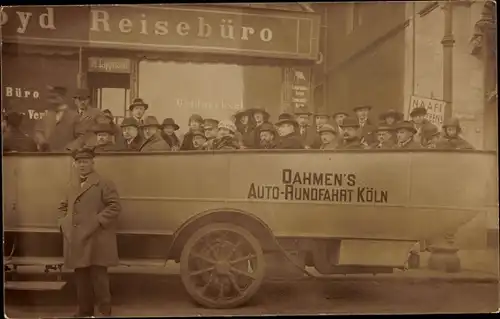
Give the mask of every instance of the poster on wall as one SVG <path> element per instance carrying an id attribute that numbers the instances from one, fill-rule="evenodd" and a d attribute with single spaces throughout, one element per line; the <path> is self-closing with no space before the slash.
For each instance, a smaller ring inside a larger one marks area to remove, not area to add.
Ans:
<path id="1" fill-rule="evenodd" d="M 411 96 L 407 114 L 407 119 L 411 119 L 409 115 L 414 108 L 420 107 L 424 107 L 427 111 L 425 118 L 430 122 L 435 125 L 440 129 L 441 129 L 444 120 L 445 112 L 446 102 L 439 100 L 420 97 L 415 96 Z"/>
<path id="2" fill-rule="evenodd" d="M 311 69 L 307 67 L 296 67 L 292 68 L 285 68 L 284 81 L 285 88 L 284 89 L 284 99 L 285 105 L 289 106 L 292 112 L 303 110 L 307 110 L 311 111 L 310 107 L 311 93 Z"/>

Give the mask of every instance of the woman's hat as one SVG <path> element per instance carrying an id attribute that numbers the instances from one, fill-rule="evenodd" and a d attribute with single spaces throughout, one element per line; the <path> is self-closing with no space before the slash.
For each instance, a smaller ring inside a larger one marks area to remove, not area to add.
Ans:
<path id="1" fill-rule="evenodd" d="M 252 110 L 250 109 L 244 109 L 237 111 L 234 115 L 234 117 L 238 122 L 240 117 L 247 115 L 245 116 L 250 116 L 252 114 Z"/>
<path id="2" fill-rule="evenodd" d="M 400 121 L 403 120 L 404 116 L 403 113 L 400 112 L 393 109 L 389 109 L 389 110 L 383 113 L 379 116 L 380 120 L 384 120 L 388 117 L 393 117 L 396 121 Z"/>
<path id="3" fill-rule="evenodd" d="M 141 106 L 143 106 L 145 110 L 147 110 L 149 106 L 149 105 L 144 102 L 143 99 L 139 98 L 135 98 L 132 103 L 129 107 L 129 110 L 132 111 L 134 107 Z"/>
<path id="4" fill-rule="evenodd" d="M 211 129 L 218 128 L 219 121 L 215 119 L 205 119 L 204 121 L 203 128 L 206 129 Z"/>
<path id="5" fill-rule="evenodd" d="M 255 107 L 248 110 L 249 113 L 248 114 L 252 116 L 256 113 L 262 113 L 264 116 L 264 121 L 266 121 L 270 118 L 270 114 L 263 108 L 259 107 Z"/>
<path id="6" fill-rule="evenodd" d="M 167 126 L 171 126 L 173 127 L 175 131 L 179 129 L 180 128 L 179 125 L 176 124 L 173 118 L 167 118 L 165 119 L 164 119 L 161 126 L 164 128 Z"/>
<path id="7" fill-rule="evenodd" d="M 237 129 L 234 123 L 230 121 L 224 120 L 225 121 L 220 121 L 218 125 L 218 129 L 222 129 L 220 128 L 226 129 L 232 132 L 233 133 L 235 133 Z"/>

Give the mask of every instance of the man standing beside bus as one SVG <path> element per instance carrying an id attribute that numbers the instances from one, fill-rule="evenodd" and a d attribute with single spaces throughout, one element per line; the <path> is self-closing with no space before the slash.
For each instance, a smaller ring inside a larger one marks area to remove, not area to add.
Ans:
<path id="1" fill-rule="evenodd" d="M 100 315 L 105 316 L 111 316 L 111 298 L 107 268 L 119 264 L 116 234 L 117 219 L 121 212 L 121 206 L 119 196 L 114 183 L 98 174 L 94 169 L 94 152 L 90 149 L 80 149 L 73 152 L 72 156 L 77 170 L 76 178 L 72 179 L 67 191 L 65 200 L 61 202 L 59 209 L 61 216 L 59 220 L 59 224 L 63 234 L 64 260 L 65 268 L 74 269 L 77 293 L 78 309 L 75 317 L 87 317 L 94 316 L 94 305 L 97 304 Z"/>

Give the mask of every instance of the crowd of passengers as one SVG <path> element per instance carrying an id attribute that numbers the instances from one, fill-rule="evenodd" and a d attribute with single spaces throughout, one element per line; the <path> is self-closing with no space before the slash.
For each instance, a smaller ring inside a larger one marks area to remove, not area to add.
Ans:
<path id="1" fill-rule="evenodd" d="M 410 114 L 411 121 L 405 121 L 402 113 L 394 110 L 390 110 L 380 115 L 378 123 L 374 123 L 371 118 L 372 106 L 359 106 L 354 108 L 352 115 L 342 112 L 333 114 L 319 113 L 314 114 L 306 110 L 299 110 L 294 114 L 282 113 L 275 122 L 266 110 L 261 108 L 244 109 L 236 113 L 231 120 L 203 119 L 200 115 L 194 114 L 189 118 L 189 129 L 182 137 L 176 133 L 181 127 L 171 118 L 165 118 L 161 124 L 155 116 L 144 116 L 149 105 L 140 98 L 135 98 L 129 108 L 131 117 L 126 118 L 118 125 L 114 122 L 114 118 L 109 110 L 101 111 L 90 104 L 90 90 L 81 89 L 72 97 L 76 108 L 69 105 L 65 87 L 51 87 L 47 99 L 49 108 L 46 114 L 36 125 L 32 136 L 25 134 L 20 128 L 24 115 L 11 110 L 2 116 L 3 152 L 65 152 L 87 147 L 93 148 L 96 153 L 124 151 L 135 152 L 251 149 L 418 149 L 422 148 L 441 149 L 473 149 L 471 145 L 460 136 L 461 128 L 457 118 L 445 119 L 441 130 L 425 118 L 427 112 L 425 108 L 414 108 Z"/>

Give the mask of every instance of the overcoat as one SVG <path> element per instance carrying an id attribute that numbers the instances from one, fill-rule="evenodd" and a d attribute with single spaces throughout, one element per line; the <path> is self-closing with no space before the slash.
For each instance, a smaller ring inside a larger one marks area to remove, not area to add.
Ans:
<path id="1" fill-rule="evenodd" d="M 2 143 L 4 152 L 37 152 L 37 146 L 33 139 L 21 131 L 16 129 L 8 133 L 9 134 L 4 134 Z"/>
<path id="2" fill-rule="evenodd" d="M 299 128 L 298 133 L 302 140 L 302 144 L 306 147 L 313 149 L 319 149 L 321 145 L 321 140 L 317 131 L 314 127 L 310 126 L 307 126 L 303 134 L 300 134 L 300 130 Z"/>
<path id="3" fill-rule="evenodd" d="M 77 136 L 75 131 L 78 120 L 78 113 L 69 108 L 63 111 L 63 115 L 58 123 L 56 119 L 56 112 L 52 110 L 47 111 L 46 115 L 35 125 L 35 133 L 40 140 L 36 141 L 40 144 L 48 145 L 48 149 L 51 151 L 66 151 L 69 146 L 74 142 Z"/>
<path id="4" fill-rule="evenodd" d="M 118 265 L 119 260 L 118 255 L 116 232 L 117 219 L 121 212 L 121 206 L 118 193 L 113 182 L 102 177 L 94 171 L 88 177 L 86 181 L 80 185 L 78 176 L 70 182 L 66 195 L 59 208 L 61 214 L 59 225 L 63 235 L 64 263 L 67 268 L 72 269 L 93 266 L 101 266 L 108 267 Z"/>
<path id="5" fill-rule="evenodd" d="M 413 139 L 412 139 L 408 141 L 410 142 L 402 143 L 403 144 L 397 143 L 395 146 L 395 148 L 402 149 L 421 149 L 422 147 L 422 145 Z"/>
<path id="6" fill-rule="evenodd" d="M 305 147 L 302 139 L 299 134 L 295 133 L 291 133 L 291 134 L 281 137 L 277 140 L 276 147 L 276 149 L 304 149 Z"/>
<path id="7" fill-rule="evenodd" d="M 468 142 L 464 139 L 460 137 L 451 138 L 445 137 L 441 137 L 436 144 L 436 148 L 439 149 L 446 149 L 471 150 L 475 148 Z"/>
<path id="8" fill-rule="evenodd" d="M 327 144 L 323 144 L 319 147 L 321 148 L 319 149 L 326 150 L 338 149 L 338 145 L 334 142 Z"/>
<path id="9" fill-rule="evenodd" d="M 78 149 L 82 147 L 90 141 L 94 140 L 94 132 L 91 130 L 96 122 L 96 118 L 102 114 L 101 110 L 93 107 L 89 107 L 82 115 L 77 115 L 77 122 L 75 126 L 75 134 L 77 137 L 68 147 L 69 150 L 73 150 Z"/>
<path id="10" fill-rule="evenodd" d="M 338 149 L 365 149 L 365 146 L 361 143 L 361 139 L 358 137 L 356 138 L 351 139 L 347 140 L 344 140 L 338 147 Z"/>
<path id="11" fill-rule="evenodd" d="M 159 132 L 157 132 L 151 137 L 143 142 L 143 143 L 139 149 L 140 152 L 145 152 L 164 151 L 170 151 L 171 149 L 169 145 L 161 136 Z"/>
<path id="12" fill-rule="evenodd" d="M 125 140 L 124 144 L 121 149 L 123 151 L 138 151 L 143 143 L 143 141 L 140 135 L 138 135 L 129 143 L 126 141 Z"/>

